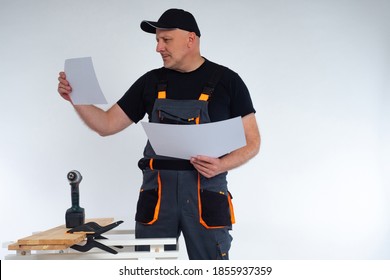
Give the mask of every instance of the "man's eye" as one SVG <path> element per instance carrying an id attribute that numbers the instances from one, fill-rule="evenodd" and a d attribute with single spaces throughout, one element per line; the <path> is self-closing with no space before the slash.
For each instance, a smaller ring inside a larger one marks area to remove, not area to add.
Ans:
<path id="1" fill-rule="evenodd" d="M 161 40 L 165 43 L 167 43 L 173 39 L 169 38 L 161 38 Z M 159 40 L 159 39 L 156 40 L 158 44 Z"/>

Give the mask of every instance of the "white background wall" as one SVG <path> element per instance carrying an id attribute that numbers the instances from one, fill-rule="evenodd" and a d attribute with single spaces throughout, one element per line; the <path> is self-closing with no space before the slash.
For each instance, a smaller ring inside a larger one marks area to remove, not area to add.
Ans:
<path id="1" fill-rule="evenodd" d="M 14 240 L 63 223 L 66 209 L 70 207 L 70 188 L 65 176 L 72 169 L 80 170 L 84 178 L 80 186 L 81 202 L 88 217 L 113 217 L 126 220 L 124 227 L 132 227 L 141 175 L 137 167 L 146 138 L 139 124 L 115 136 L 102 138 L 86 128 L 69 104 L 57 95 L 57 76 L 66 58 L 92 56 L 99 82 L 110 104 L 115 103 L 138 77 L 147 71 L 161 66 L 161 59 L 155 51 L 155 36 L 140 31 L 139 24 L 144 19 L 155 20 L 169 7 L 178 7 L 191 11 L 196 17 L 202 33 L 202 54 L 209 59 L 227 66 L 239 73 L 251 91 L 262 136 L 261 154 L 245 166 L 231 172 L 229 185 L 234 197 L 236 221 L 231 259 L 390 259 L 390 241 L 389 140 L 390 107 L 389 86 L 389 27 L 390 1 L 384 0 L 267 1 L 263 0 L 219 1 L 158 1 L 0 0 L 0 173 L 0 242 Z M 2 248 L 1 259 L 8 252 Z"/>

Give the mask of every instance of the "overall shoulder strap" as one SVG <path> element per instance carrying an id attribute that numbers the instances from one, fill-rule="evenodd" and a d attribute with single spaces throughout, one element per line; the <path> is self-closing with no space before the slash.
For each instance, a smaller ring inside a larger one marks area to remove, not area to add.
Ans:
<path id="1" fill-rule="evenodd" d="M 213 74 L 210 79 L 205 85 L 201 94 L 199 98 L 199 100 L 206 101 L 208 101 L 211 95 L 213 94 L 215 87 L 219 81 L 221 77 L 223 72 L 223 67 L 217 64 L 216 63 L 215 68 Z"/>
<path id="2" fill-rule="evenodd" d="M 166 98 L 167 80 L 167 72 L 165 68 L 163 67 L 158 70 L 158 75 L 159 81 L 157 85 L 157 90 L 158 94 L 157 98 L 160 99 L 164 99 Z"/>

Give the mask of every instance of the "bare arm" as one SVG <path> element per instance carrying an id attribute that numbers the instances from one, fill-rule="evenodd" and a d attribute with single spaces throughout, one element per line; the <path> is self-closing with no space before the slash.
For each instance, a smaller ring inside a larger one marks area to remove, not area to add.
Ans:
<path id="1" fill-rule="evenodd" d="M 114 104 L 109 110 L 105 111 L 95 106 L 91 105 L 74 105 L 71 101 L 70 96 L 72 89 L 69 83 L 66 79 L 66 76 L 64 72 L 60 72 L 59 77 L 58 91 L 63 98 L 68 101 L 71 102 L 75 109 L 81 118 L 87 125 L 90 128 L 102 136 L 106 136 L 114 134 L 122 130 L 132 124 L 133 122 L 123 111 L 118 104 Z"/>
<path id="2" fill-rule="evenodd" d="M 225 156 L 221 158 L 215 158 L 204 156 L 199 156 L 191 158 L 191 162 L 198 171 L 205 177 L 210 178 L 215 176 L 223 172 L 228 171 L 235 168 L 240 166 L 258 154 L 260 147 L 261 139 L 254 112 L 242 118 L 247 145 L 241 148 L 236 150 Z"/>
<path id="3" fill-rule="evenodd" d="M 86 124 L 90 128 L 97 133 L 102 136 L 108 136 L 117 133 L 121 131 L 133 123 L 123 111 L 118 104 L 114 104 L 109 110 L 105 111 L 95 106 L 91 105 L 74 105 L 75 109 L 81 118 Z"/>

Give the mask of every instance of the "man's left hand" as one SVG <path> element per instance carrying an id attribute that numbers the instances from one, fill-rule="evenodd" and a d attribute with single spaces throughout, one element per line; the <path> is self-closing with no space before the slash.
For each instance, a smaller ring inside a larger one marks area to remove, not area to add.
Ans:
<path id="1" fill-rule="evenodd" d="M 222 160 L 218 158 L 216 158 L 205 156 L 198 156 L 190 158 L 190 161 L 194 166 L 199 173 L 207 178 L 210 178 L 215 176 L 223 172 L 224 172 L 222 165 Z"/>

